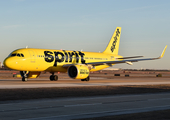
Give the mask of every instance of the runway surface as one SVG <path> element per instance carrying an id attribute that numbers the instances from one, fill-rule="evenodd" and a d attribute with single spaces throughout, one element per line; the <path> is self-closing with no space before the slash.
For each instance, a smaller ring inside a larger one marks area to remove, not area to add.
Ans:
<path id="1" fill-rule="evenodd" d="M 91 80 L 87 82 L 83 82 L 80 80 L 71 79 L 67 78 L 63 78 L 57 81 L 51 81 L 47 79 L 40 78 L 36 79 L 30 79 L 26 82 L 22 82 L 21 79 L 0 79 L 0 89 L 4 89 L 19 88 L 35 88 L 52 87 L 72 87 L 89 86 L 102 86 L 125 85 L 155 85 L 166 84 L 170 84 L 170 78 L 162 77 L 151 77 L 139 78 L 141 77 L 136 78 L 128 77 L 130 78 L 124 77 L 117 77 L 110 79 L 99 77 L 91 77 Z"/>
<path id="2" fill-rule="evenodd" d="M 132 113 L 144 112 L 158 110 L 170 109 L 170 93 L 159 93 L 155 94 L 151 94 L 129 95 L 120 95 L 110 96 L 88 97 L 70 98 L 50 99 L 36 100 L 24 101 L 20 101 L 4 104 L 0 104 L 0 116 L 1 120 L 12 120 L 10 119 L 16 120 L 20 119 L 21 120 L 55 120 L 53 119 L 60 120 L 66 120 L 82 118 L 96 117 L 125 114 Z"/>

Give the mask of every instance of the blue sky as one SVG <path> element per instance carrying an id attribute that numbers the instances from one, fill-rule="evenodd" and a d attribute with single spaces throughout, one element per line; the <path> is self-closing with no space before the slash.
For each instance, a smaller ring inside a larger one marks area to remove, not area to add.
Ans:
<path id="1" fill-rule="evenodd" d="M 122 31 L 120 45 L 119 54 L 123 56 L 143 55 L 146 57 L 156 57 L 160 55 L 166 44 L 168 47 L 164 57 L 160 60 L 140 62 L 136 63 L 132 66 L 122 64 L 112 66 L 116 68 L 137 68 L 170 69 L 170 55 L 170 29 L 170 1 L 168 0 L 120 0 L 0 0 L 0 37 L 0 62 L 2 62 L 9 53 L 18 48 L 24 48 L 27 46 L 31 48 L 63 49 L 70 50 L 78 50 L 98 52 L 98 51 L 102 52 L 107 45 L 116 27 L 118 26 L 122 27 Z"/>

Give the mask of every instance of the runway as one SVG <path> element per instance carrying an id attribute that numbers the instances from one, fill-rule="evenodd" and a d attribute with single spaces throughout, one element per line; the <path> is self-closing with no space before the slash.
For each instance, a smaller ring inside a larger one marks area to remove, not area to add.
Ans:
<path id="1" fill-rule="evenodd" d="M 80 80 L 71 79 L 67 78 L 63 78 L 57 81 L 51 81 L 47 79 L 37 78 L 39 79 L 30 79 L 26 82 L 23 82 L 19 79 L 0 79 L 0 89 L 4 89 L 19 88 L 33 88 L 58 87 L 73 87 L 90 86 L 110 86 L 127 85 L 157 85 L 166 84 L 170 84 L 170 78 L 162 77 L 154 77 L 148 78 L 150 77 L 143 78 L 137 77 L 139 78 L 134 78 L 116 77 L 111 79 L 103 78 L 91 77 L 91 80 L 87 82 L 83 82 Z"/>
<path id="2" fill-rule="evenodd" d="M 170 93 L 159 93 L 155 94 L 151 94 L 129 95 L 121 95 L 109 96 L 89 97 L 69 98 L 49 99 L 37 100 L 23 101 L 19 101 L 6 104 L 0 104 L 0 112 L 1 120 L 12 120 L 10 119 L 17 120 L 17 119 L 24 120 L 55 120 L 53 119 L 60 120 L 66 120 L 82 118 L 96 117 L 125 114 L 132 113 L 144 112 L 158 110 L 170 109 Z"/>

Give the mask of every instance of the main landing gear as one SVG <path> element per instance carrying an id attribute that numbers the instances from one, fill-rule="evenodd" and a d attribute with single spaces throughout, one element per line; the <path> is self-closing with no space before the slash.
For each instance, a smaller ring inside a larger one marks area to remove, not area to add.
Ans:
<path id="1" fill-rule="evenodd" d="M 83 79 L 80 80 L 82 81 L 89 81 L 90 79 L 89 75 L 87 78 Z"/>
<path id="2" fill-rule="evenodd" d="M 56 74 L 55 76 L 53 72 L 51 76 L 50 75 L 50 80 L 53 81 L 57 81 L 58 80 L 58 76 Z"/>

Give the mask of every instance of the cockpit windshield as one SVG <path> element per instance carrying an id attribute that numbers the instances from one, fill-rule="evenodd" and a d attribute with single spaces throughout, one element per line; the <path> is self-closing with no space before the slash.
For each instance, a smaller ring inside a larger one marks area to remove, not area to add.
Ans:
<path id="1" fill-rule="evenodd" d="M 21 53 L 21 57 L 24 57 L 23 53 L 22 55 Z"/>
<path id="2" fill-rule="evenodd" d="M 19 57 L 23 57 L 25 56 L 21 53 L 13 53 L 12 52 L 11 57 L 17 56 Z"/>
<path id="3" fill-rule="evenodd" d="M 11 57 L 18 55 L 15 53 L 16 54 L 11 54 Z"/>

